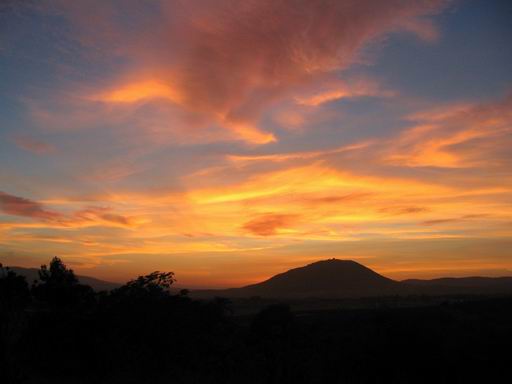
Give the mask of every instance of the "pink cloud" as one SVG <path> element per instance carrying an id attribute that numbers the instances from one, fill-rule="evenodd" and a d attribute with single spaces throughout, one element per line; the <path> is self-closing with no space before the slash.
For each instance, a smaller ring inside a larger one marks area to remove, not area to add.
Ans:
<path id="1" fill-rule="evenodd" d="M 147 102 L 158 100 L 176 105 L 187 112 L 203 116 L 211 123 L 221 126 L 235 138 L 257 144 L 263 144 L 276 140 L 274 133 L 263 130 L 259 123 L 261 116 L 271 105 L 299 96 L 304 86 L 323 82 L 334 74 L 347 68 L 357 60 L 361 48 L 391 32 L 408 31 L 430 41 L 436 33 L 428 17 L 439 11 L 447 2 L 440 0 L 410 1 L 395 0 L 385 1 L 283 1 L 263 0 L 238 2 L 222 1 L 158 2 L 149 7 L 137 2 L 125 2 L 122 9 L 129 8 L 136 17 L 128 26 L 124 21 L 120 11 L 111 5 L 100 2 L 93 7 L 89 2 L 61 2 L 59 8 L 77 30 L 80 41 L 98 50 L 125 57 L 131 64 L 130 68 L 112 81 L 112 85 L 93 96 L 108 104 L 125 104 Z M 330 90 L 329 94 L 316 103 L 343 96 L 340 90 Z"/>

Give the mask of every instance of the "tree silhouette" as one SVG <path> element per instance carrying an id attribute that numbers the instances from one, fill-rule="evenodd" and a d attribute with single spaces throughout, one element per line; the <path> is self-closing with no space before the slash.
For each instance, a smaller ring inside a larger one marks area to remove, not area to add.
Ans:
<path id="1" fill-rule="evenodd" d="M 171 285 L 176 281 L 173 272 L 162 272 L 156 271 L 147 275 L 141 276 L 128 282 L 121 287 L 113 291 L 113 296 L 122 296 L 126 298 L 136 299 L 139 298 L 160 298 L 168 296 Z"/>
<path id="2" fill-rule="evenodd" d="M 78 280 L 75 275 L 72 269 L 68 269 L 59 257 L 55 257 L 50 261 L 49 268 L 46 265 L 42 265 L 40 270 L 38 271 L 39 277 L 41 281 L 48 284 L 57 285 L 70 286 L 78 284 Z"/>
<path id="3" fill-rule="evenodd" d="M 51 306 L 62 308 L 76 307 L 91 303 L 94 300 L 92 288 L 86 285 L 79 284 L 79 282 L 73 271 L 67 268 L 60 258 L 54 257 L 50 262 L 49 267 L 42 265 L 39 271 L 40 282 L 36 282 L 32 288 L 32 293 L 36 299 Z"/>

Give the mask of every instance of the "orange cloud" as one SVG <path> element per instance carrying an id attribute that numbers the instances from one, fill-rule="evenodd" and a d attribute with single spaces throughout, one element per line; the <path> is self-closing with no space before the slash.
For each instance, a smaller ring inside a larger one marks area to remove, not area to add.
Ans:
<path id="1" fill-rule="evenodd" d="M 278 163 L 293 160 L 297 160 L 318 159 L 330 155 L 342 154 L 343 153 L 360 150 L 367 148 L 373 145 L 374 141 L 366 141 L 362 142 L 351 144 L 328 150 L 314 151 L 300 152 L 265 155 L 227 155 L 227 159 L 236 164 L 242 165 L 247 163 L 258 162 L 273 162 Z"/>
<path id="2" fill-rule="evenodd" d="M 93 100 L 95 100 L 112 103 L 132 103 L 144 101 L 149 101 L 155 99 L 165 99 L 175 103 L 179 103 L 180 99 L 179 95 L 172 87 L 157 81 L 143 81 L 141 82 L 130 83 L 117 88 L 113 89 L 92 97 Z"/>
<path id="3" fill-rule="evenodd" d="M 275 235 L 279 229 L 288 227 L 292 223 L 297 220 L 297 215 L 285 214 L 276 214 L 272 213 L 262 215 L 244 224 L 243 228 L 252 233 L 257 235 L 264 236 L 268 236 Z"/>
<path id="4" fill-rule="evenodd" d="M 409 118 L 420 123 L 406 130 L 394 141 L 390 141 L 390 148 L 385 160 L 395 164 L 417 167 L 422 166 L 428 166 L 450 168 L 492 166 L 498 166 L 506 164 L 512 160 L 507 150 L 512 142 L 512 97 L 508 97 L 504 101 L 485 104 L 478 104 L 456 105 L 414 115 Z"/>

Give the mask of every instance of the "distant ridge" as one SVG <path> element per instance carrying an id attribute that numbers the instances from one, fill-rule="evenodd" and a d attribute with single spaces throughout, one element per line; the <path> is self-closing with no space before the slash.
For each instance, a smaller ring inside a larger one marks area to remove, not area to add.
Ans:
<path id="1" fill-rule="evenodd" d="M 419 289 L 422 293 L 431 294 L 448 294 L 452 293 L 483 294 L 512 293 L 512 277 L 484 277 L 475 276 L 471 277 L 466 277 L 456 278 L 450 277 L 427 280 L 415 279 L 410 279 L 402 281 L 402 284 Z"/>
<path id="2" fill-rule="evenodd" d="M 89 285 L 91 287 L 96 291 L 111 290 L 116 288 L 120 286 L 121 284 L 105 281 L 91 277 L 78 275 L 76 276 L 81 284 Z M 35 280 L 39 280 L 39 277 L 38 273 L 39 269 L 35 268 L 9 267 L 9 269 L 20 275 L 25 276 L 26 280 L 29 285 L 32 285 Z"/>
<path id="3" fill-rule="evenodd" d="M 398 282 L 383 276 L 357 262 L 351 260 L 329 259 L 316 262 L 278 274 L 263 282 L 238 288 L 215 290 L 192 290 L 190 295 L 204 298 L 218 296 L 233 298 L 252 297 L 294 299 L 307 298 L 330 298 L 383 296 L 396 295 L 441 295 L 464 294 L 512 294 L 512 277 L 492 278 L 488 277 L 442 278 L 430 280 L 411 279 Z"/>
<path id="4" fill-rule="evenodd" d="M 350 260 L 329 259 L 312 263 L 303 267 L 295 268 L 283 273 L 278 274 L 263 282 L 239 288 L 234 288 L 222 290 L 208 290 L 192 291 L 192 295 L 201 296 L 249 297 L 253 296 L 283 298 L 328 297 L 356 297 L 382 295 L 397 294 L 400 290 L 400 283 L 385 277 L 354 261 Z"/>

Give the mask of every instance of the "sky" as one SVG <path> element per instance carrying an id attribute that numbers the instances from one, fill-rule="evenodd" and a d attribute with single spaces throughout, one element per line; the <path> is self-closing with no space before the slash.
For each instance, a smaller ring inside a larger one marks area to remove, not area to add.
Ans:
<path id="1" fill-rule="evenodd" d="M 512 2 L 489 0 L 444 1 L 284 0 L 98 1 L 6 1 L 0 4 L 0 263 L 34 268 L 57 256 L 78 273 L 120 282 L 155 270 L 175 272 L 179 285 L 191 287 L 228 287 L 255 283 L 285 270 L 325 258 L 353 259 L 393 279 L 480 275 L 493 276 L 512 275 L 512 22 Z"/>

